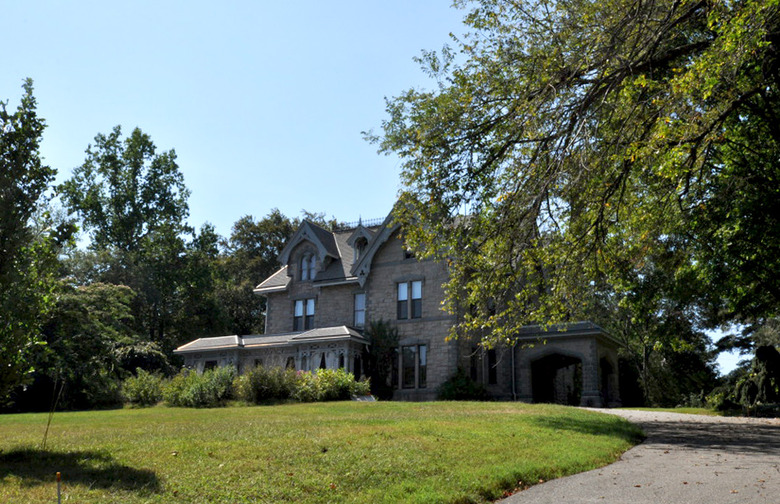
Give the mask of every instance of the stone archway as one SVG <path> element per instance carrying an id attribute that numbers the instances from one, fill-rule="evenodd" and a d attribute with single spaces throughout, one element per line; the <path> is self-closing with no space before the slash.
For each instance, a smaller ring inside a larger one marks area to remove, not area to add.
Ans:
<path id="1" fill-rule="evenodd" d="M 582 362 L 580 358 L 560 353 L 553 353 L 535 360 L 531 364 L 531 377 L 533 401 L 537 403 L 551 403 L 573 405 L 577 406 L 581 404 L 583 383 L 582 368 Z"/>

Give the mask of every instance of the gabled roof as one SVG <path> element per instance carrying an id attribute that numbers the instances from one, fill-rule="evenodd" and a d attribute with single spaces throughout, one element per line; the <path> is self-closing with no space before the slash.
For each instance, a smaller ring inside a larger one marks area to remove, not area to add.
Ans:
<path id="1" fill-rule="evenodd" d="M 256 294 L 265 294 L 267 293 L 284 291 L 290 282 L 290 278 L 287 272 L 287 264 L 282 267 L 273 274 L 258 285 L 253 291 Z"/>
<path id="2" fill-rule="evenodd" d="M 279 256 L 279 262 L 284 265 L 289 264 L 289 257 L 292 250 L 302 242 L 307 241 L 313 244 L 317 249 L 320 260 L 324 261 L 325 257 L 339 258 L 339 251 L 335 239 L 332 233 L 309 221 L 305 220 L 287 243 Z"/>
<path id="3" fill-rule="evenodd" d="M 393 212 L 391 212 L 385 219 L 379 228 L 374 234 L 366 249 L 356 263 L 352 267 L 350 271 L 351 275 L 357 278 L 361 286 L 364 284 L 370 271 L 372 261 L 374 256 L 378 250 L 391 236 L 401 225 L 394 221 Z"/>
<path id="4" fill-rule="evenodd" d="M 339 341 L 350 340 L 367 344 L 368 340 L 356 329 L 342 325 L 330 327 L 318 328 L 301 332 L 266 335 L 224 336 L 197 339 L 174 350 L 175 354 L 193 353 L 223 350 L 254 349 L 261 348 L 283 347 L 294 345 L 327 341 Z"/>
<path id="5" fill-rule="evenodd" d="M 279 260 L 284 266 L 268 278 L 264 280 L 254 289 L 254 293 L 261 295 L 285 291 L 291 282 L 289 266 L 291 253 L 297 246 L 304 242 L 309 242 L 316 248 L 320 261 L 320 268 L 315 274 L 313 284 L 319 286 L 333 285 L 359 282 L 354 273 L 355 253 L 354 244 L 357 239 L 363 237 L 368 241 L 361 258 L 361 262 L 372 248 L 372 244 L 381 236 L 389 216 L 381 226 L 372 225 L 364 226 L 361 222 L 357 227 L 331 232 L 310 221 L 304 221 L 285 246 L 279 256 Z M 382 235 L 382 243 L 388 238 Z"/>

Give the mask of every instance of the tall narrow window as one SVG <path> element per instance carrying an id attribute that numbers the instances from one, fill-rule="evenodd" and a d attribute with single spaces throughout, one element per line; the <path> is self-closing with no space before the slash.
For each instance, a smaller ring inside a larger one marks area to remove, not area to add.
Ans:
<path id="1" fill-rule="evenodd" d="M 425 388 L 427 385 L 427 345 L 423 344 L 404 346 L 401 347 L 401 388 Z"/>
<path id="2" fill-rule="evenodd" d="M 397 319 L 404 319 L 408 318 L 408 283 L 399 283 L 397 286 Z"/>
<path id="3" fill-rule="evenodd" d="M 359 293 L 354 295 L 354 326 L 360 328 L 365 326 L 366 301 L 366 297 L 365 293 Z"/>
<path id="4" fill-rule="evenodd" d="M 303 330 L 304 300 L 296 300 L 294 306 L 293 331 L 299 331 Z"/>
<path id="5" fill-rule="evenodd" d="M 495 349 L 489 349 L 487 353 L 488 367 L 488 384 L 492 385 L 497 384 L 497 355 Z"/>
<path id="6" fill-rule="evenodd" d="M 421 318 L 422 314 L 422 281 L 412 281 L 411 284 L 411 314 L 410 318 Z"/>
<path id="7" fill-rule="evenodd" d="M 304 354 L 301 359 L 301 370 L 304 371 L 308 371 L 308 361 L 306 356 Z"/>
<path id="8" fill-rule="evenodd" d="M 418 387 L 423 388 L 427 387 L 427 345 L 419 345 L 418 356 L 419 354 L 418 369 Z"/>
<path id="9" fill-rule="evenodd" d="M 343 369 L 345 365 L 345 358 L 343 354 L 340 354 L 339 356 L 338 363 L 338 367 L 339 369 Z"/>
<path id="10" fill-rule="evenodd" d="M 301 258 L 300 271 L 301 269 L 300 279 L 303 281 L 309 280 L 309 260 L 308 256 L 304 256 Z"/>
<path id="11" fill-rule="evenodd" d="M 422 318 L 422 281 L 417 281 L 397 283 L 397 319 Z"/>
<path id="12" fill-rule="evenodd" d="M 304 328 L 307 330 L 312 329 L 314 325 L 315 303 L 313 298 L 306 299 L 306 312 L 305 323 Z"/>
<path id="13" fill-rule="evenodd" d="M 304 299 L 296 300 L 294 304 L 293 331 L 299 331 L 312 329 L 314 325 L 315 305 L 315 301 L 313 297 L 308 299 Z"/>
<path id="14" fill-rule="evenodd" d="M 285 369 L 295 369 L 295 358 L 291 356 L 287 358 Z"/>
<path id="15" fill-rule="evenodd" d="M 327 369 L 327 365 L 326 361 L 325 352 L 321 353 L 321 357 L 319 369 Z"/>
<path id="16" fill-rule="evenodd" d="M 402 346 L 402 388 L 415 388 L 415 376 L 417 356 L 417 346 Z"/>

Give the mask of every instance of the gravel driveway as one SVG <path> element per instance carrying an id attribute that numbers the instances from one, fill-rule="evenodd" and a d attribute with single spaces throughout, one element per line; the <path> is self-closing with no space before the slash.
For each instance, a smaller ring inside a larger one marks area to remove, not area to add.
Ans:
<path id="1" fill-rule="evenodd" d="M 503 504 L 544 503 L 672 504 L 693 503 L 717 504 L 736 503 L 780 503 L 780 419 L 747 419 L 626 410 L 597 410 L 605 413 L 619 415 L 641 426 L 647 435 L 645 442 L 629 450 L 615 463 L 602 468 L 536 485 L 499 502 Z"/>

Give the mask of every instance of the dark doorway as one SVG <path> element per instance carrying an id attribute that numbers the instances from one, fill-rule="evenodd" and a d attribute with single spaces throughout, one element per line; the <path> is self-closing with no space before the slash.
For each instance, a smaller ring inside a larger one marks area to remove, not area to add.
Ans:
<path id="1" fill-rule="evenodd" d="M 562 404 L 579 406 L 581 402 L 582 388 L 582 364 L 581 359 L 560 354 L 553 354 L 536 360 L 532 364 L 532 390 L 534 402 Z"/>

